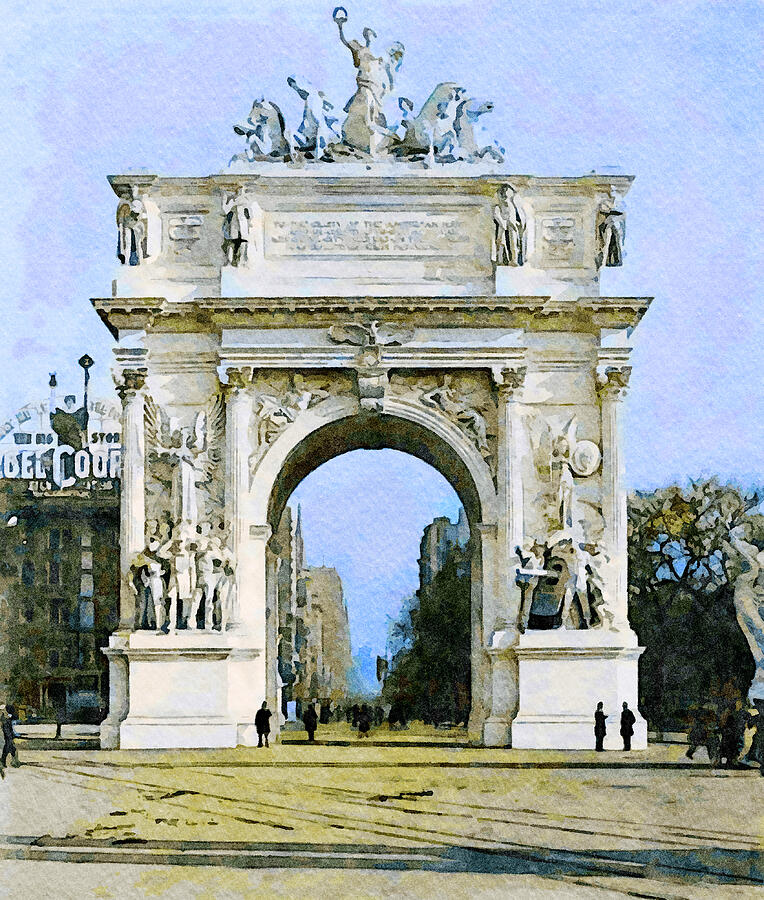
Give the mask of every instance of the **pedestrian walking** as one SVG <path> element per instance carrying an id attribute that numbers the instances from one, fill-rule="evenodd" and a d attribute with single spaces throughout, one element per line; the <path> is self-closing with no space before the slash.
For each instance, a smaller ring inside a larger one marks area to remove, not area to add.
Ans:
<path id="1" fill-rule="evenodd" d="M 599 701 L 595 713 L 595 723 L 594 727 L 595 741 L 595 751 L 604 751 L 603 743 L 606 733 L 606 722 L 607 716 L 603 710 L 603 702 Z"/>
<path id="2" fill-rule="evenodd" d="M 308 737 L 308 742 L 314 742 L 315 738 L 315 733 L 318 722 L 318 718 L 313 703 L 308 703 L 303 714 L 303 721 Z"/>
<path id="3" fill-rule="evenodd" d="M 269 747 L 270 719 L 272 714 L 267 705 L 267 701 L 263 701 L 261 708 L 255 713 L 255 726 L 258 737 L 258 748 L 262 747 L 264 742 L 265 747 Z"/>
<path id="4" fill-rule="evenodd" d="M 360 710 L 358 718 L 358 730 L 359 738 L 363 738 L 368 737 L 371 725 L 371 715 L 367 705 L 363 704 Z"/>
<path id="5" fill-rule="evenodd" d="M 620 733 L 622 737 L 625 751 L 631 751 L 631 740 L 634 733 L 634 725 L 636 720 L 634 714 L 628 707 L 627 702 L 623 702 L 623 708 L 620 720 Z"/>
<path id="6" fill-rule="evenodd" d="M 0 769 L 3 773 L 7 763 L 8 756 L 12 757 L 12 765 L 17 768 L 20 764 L 18 754 L 15 744 L 15 735 L 13 727 L 13 717 L 15 714 L 15 709 L 12 704 L 0 706 L 0 727 L 2 731 L 3 743 L 3 747 L 2 754 L 0 758 Z"/>

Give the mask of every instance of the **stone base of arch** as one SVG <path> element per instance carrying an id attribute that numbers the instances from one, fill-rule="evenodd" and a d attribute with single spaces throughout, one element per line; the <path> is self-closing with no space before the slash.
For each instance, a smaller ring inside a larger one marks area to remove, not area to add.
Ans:
<path id="1" fill-rule="evenodd" d="M 118 747 L 124 749 L 230 748 L 257 744 L 257 737 L 253 723 L 259 697 L 265 692 L 264 653 L 249 634 L 236 632 L 219 634 L 184 632 L 168 635 L 134 631 L 120 651 L 126 663 L 130 692 L 129 712 L 118 728 Z"/>
<path id="2" fill-rule="evenodd" d="M 571 630 L 530 631 L 522 635 L 513 651 L 517 661 L 519 685 L 519 708 L 511 726 L 511 746 L 521 749 L 553 749 L 566 750 L 594 748 L 594 711 L 600 701 L 608 718 L 604 749 L 615 750 L 624 748 L 619 728 L 622 705 L 625 701 L 636 717 L 631 745 L 634 750 L 647 749 L 647 724 L 638 711 L 638 660 L 644 648 L 638 646 L 634 632 L 604 632 L 597 630 L 572 631 Z"/>

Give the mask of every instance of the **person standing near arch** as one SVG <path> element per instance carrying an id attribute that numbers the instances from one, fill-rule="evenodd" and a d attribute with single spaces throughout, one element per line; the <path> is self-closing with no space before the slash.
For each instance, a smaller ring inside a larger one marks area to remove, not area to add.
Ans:
<path id="1" fill-rule="evenodd" d="M 315 741 L 315 733 L 318 722 L 318 717 L 316 713 L 314 703 L 309 702 L 302 716 L 306 731 L 308 735 L 308 741 L 312 743 Z"/>
<path id="2" fill-rule="evenodd" d="M 628 707 L 627 703 L 623 701 L 623 710 L 620 719 L 620 733 L 622 737 L 624 746 L 624 751 L 631 751 L 631 741 L 634 731 L 635 717 L 633 713 Z"/>
<path id="3" fill-rule="evenodd" d="M 255 713 L 255 726 L 258 737 L 258 748 L 263 746 L 263 740 L 265 747 L 269 747 L 270 719 L 272 714 L 267 705 L 267 701 L 263 701 L 261 708 Z"/>
<path id="4" fill-rule="evenodd" d="M 606 722 L 607 716 L 603 710 L 603 702 L 599 701 L 595 713 L 595 723 L 594 727 L 595 741 L 595 750 L 599 752 L 604 751 L 603 743 L 606 733 Z"/>

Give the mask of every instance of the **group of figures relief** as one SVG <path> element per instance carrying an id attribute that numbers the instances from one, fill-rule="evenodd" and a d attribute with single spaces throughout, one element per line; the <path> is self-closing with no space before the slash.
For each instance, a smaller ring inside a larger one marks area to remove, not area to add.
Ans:
<path id="1" fill-rule="evenodd" d="M 134 558 L 131 568 L 131 584 L 137 596 L 136 613 L 136 628 L 155 630 L 159 633 L 173 633 L 179 628 L 225 631 L 233 617 L 235 597 L 235 583 L 233 562 L 221 525 L 214 529 L 207 522 L 195 527 L 183 522 L 175 526 L 153 523 L 145 549 Z"/>
<path id="2" fill-rule="evenodd" d="M 403 64 L 404 46 L 395 41 L 384 54 L 378 55 L 371 45 L 378 35 L 370 28 L 364 28 L 361 40 L 348 38 L 344 29 L 348 16 L 345 8 L 337 7 L 333 14 L 341 43 L 349 50 L 356 73 L 356 91 L 340 112 L 324 91 L 315 89 L 305 80 L 289 77 L 286 81 L 303 103 L 302 121 L 293 133 L 288 130 L 281 110 L 274 102 L 261 98 L 255 101 L 246 120 L 234 126 L 234 131 L 245 138 L 246 148 L 231 159 L 233 167 L 264 161 L 287 161 L 320 160 L 328 162 L 377 159 L 418 161 L 427 164 L 488 159 L 498 162 L 503 161 L 503 150 L 493 142 L 483 142 L 480 137 L 479 118 L 493 109 L 493 103 L 472 98 L 465 88 L 453 82 L 443 82 L 437 85 L 416 116 L 413 102 L 405 97 L 397 97 L 397 110 L 402 118 L 397 125 L 390 124 L 384 110 L 394 92 L 396 76 Z"/>
<path id="3" fill-rule="evenodd" d="M 610 600 L 615 574 L 610 554 L 591 534 L 601 532 L 601 509 L 579 499 L 579 483 L 594 475 L 600 467 L 601 453 L 596 442 L 577 439 L 578 423 L 574 416 L 561 426 L 554 427 L 542 419 L 530 424 L 530 437 L 537 478 L 540 486 L 539 501 L 543 511 L 544 535 L 514 549 L 519 562 L 516 572 L 522 595 L 519 627 L 522 632 L 529 628 L 553 628 L 578 629 L 597 628 L 616 629 L 623 626 Z"/>
<path id="4" fill-rule="evenodd" d="M 222 460 L 225 435 L 225 408 L 222 396 L 217 392 L 205 408 L 197 412 L 191 424 L 182 425 L 172 419 L 148 396 L 144 401 L 144 429 L 146 445 L 146 497 L 149 523 L 146 547 L 133 559 L 131 584 L 137 595 L 136 621 L 137 627 L 173 632 L 178 628 L 211 630 L 214 626 L 224 630 L 232 619 L 235 597 L 234 566 L 222 520 L 223 506 L 223 481 Z"/>

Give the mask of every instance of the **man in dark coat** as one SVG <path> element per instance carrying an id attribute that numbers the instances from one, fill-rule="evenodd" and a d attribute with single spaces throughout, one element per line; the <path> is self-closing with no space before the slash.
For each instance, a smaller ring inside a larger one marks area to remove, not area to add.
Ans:
<path id="1" fill-rule="evenodd" d="M 257 712 L 255 716 L 255 726 L 258 736 L 258 748 L 263 746 L 263 740 L 266 747 L 269 747 L 270 719 L 272 714 L 267 705 L 267 701 L 263 701 L 261 707 Z"/>
<path id="2" fill-rule="evenodd" d="M 14 768 L 19 765 L 18 755 L 15 743 L 15 737 L 12 718 L 15 713 L 15 708 L 10 704 L 6 707 L 4 706 L 0 707 L 0 728 L 2 729 L 3 745 L 2 755 L 0 758 L 0 768 L 3 772 L 6 766 L 8 755 L 12 757 Z"/>
<path id="3" fill-rule="evenodd" d="M 308 742 L 314 742 L 315 738 L 315 733 L 318 722 L 318 718 L 313 703 L 308 703 L 302 717 L 308 737 Z"/>
<path id="4" fill-rule="evenodd" d="M 358 720 L 358 732 L 359 738 L 363 738 L 368 737 L 371 725 L 371 715 L 367 704 L 363 704 L 359 713 Z"/>
<path id="5" fill-rule="evenodd" d="M 603 743 L 606 733 L 606 722 L 607 716 L 603 710 L 603 702 L 599 701 L 595 713 L 595 720 L 594 731 L 596 744 L 595 745 L 595 751 L 604 751 Z"/>
<path id="6" fill-rule="evenodd" d="M 628 707 L 627 703 L 623 701 L 623 709 L 620 720 L 620 733 L 622 737 L 625 751 L 631 751 L 631 741 L 634 731 L 635 717 L 633 713 Z"/>

